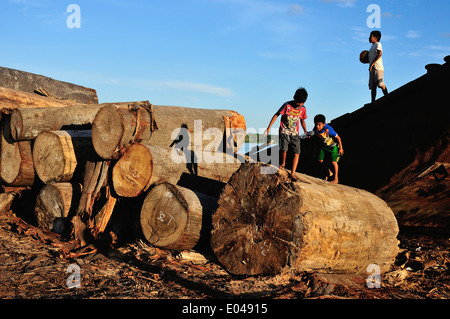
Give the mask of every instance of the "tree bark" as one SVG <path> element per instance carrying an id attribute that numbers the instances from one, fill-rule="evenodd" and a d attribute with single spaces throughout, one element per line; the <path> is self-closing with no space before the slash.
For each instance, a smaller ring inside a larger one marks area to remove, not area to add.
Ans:
<path id="1" fill-rule="evenodd" d="M 81 180 L 81 173 L 75 174 L 75 170 L 79 167 L 82 171 L 85 161 L 89 158 L 97 157 L 93 149 L 89 131 L 52 131 L 50 132 L 42 132 L 35 139 L 33 147 L 33 160 L 36 173 L 41 180 L 45 183 L 65 182 L 69 181 L 75 176 Z"/>
<path id="2" fill-rule="evenodd" d="M 179 149 L 183 147 L 197 152 L 213 148 L 225 153 L 228 148 L 233 153 L 237 151 L 244 142 L 246 126 L 244 117 L 236 112 L 231 110 L 202 109 L 185 107 L 152 105 L 153 107 L 158 126 L 158 130 L 153 133 L 151 141 L 151 145 L 167 147 L 177 144 Z"/>
<path id="3" fill-rule="evenodd" d="M 37 93 L 43 95 L 65 100 L 73 100 L 79 103 L 94 104 L 98 104 L 98 99 L 96 91 L 93 89 L 78 85 L 62 81 L 57 80 L 44 76 L 23 71 L 2 67 L 0 67 L 0 86 L 30 93 Z"/>
<path id="4" fill-rule="evenodd" d="M 16 192 L 13 191 L 11 192 L 0 193 L 0 215 L 9 211 L 13 202 L 16 197 L 20 195 L 20 191 Z"/>
<path id="5" fill-rule="evenodd" d="M 135 197 L 144 192 L 149 188 L 153 170 L 152 154 L 147 144 L 136 143 L 127 148 L 115 164 L 112 170 L 112 185 L 115 192 L 118 196 L 127 197 Z"/>
<path id="6" fill-rule="evenodd" d="M 77 210 L 77 215 L 90 218 L 93 214 L 93 207 L 100 191 L 104 187 L 108 186 L 108 174 L 110 165 L 110 161 L 104 161 L 96 160 L 98 161 L 87 160 L 85 166 L 83 178 L 83 188 L 81 196 Z"/>
<path id="7" fill-rule="evenodd" d="M 386 271 L 394 261 L 398 251 L 398 225 L 392 211 L 383 200 L 366 191 L 341 185 L 332 184 L 316 178 L 301 174 L 299 182 L 292 182 L 287 172 L 268 165 L 259 164 L 243 164 L 229 181 L 219 199 L 219 207 L 212 217 L 213 227 L 211 245 L 216 256 L 221 263 L 230 273 L 244 275 L 273 274 L 278 273 L 287 266 L 302 271 L 315 271 L 329 273 L 365 273 L 368 265 L 377 264 L 382 272 Z"/>
<path id="8" fill-rule="evenodd" d="M 33 185 L 35 177 L 35 173 L 32 156 L 31 141 L 21 141 L 17 142 L 12 139 L 9 127 L 9 116 L 2 119 L 1 130 L 1 158 L 0 167 L 1 165 L 0 173 L 2 181 L 10 186 L 29 186 Z"/>
<path id="9" fill-rule="evenodd" d="M 199 156 L 197 156 L 198 152 L 189 151 L 189 150 L 182 151 L 176 148 L 154 146 L 152 144 L 148 146 L 152 155 L 153 163 L 152 183 L 162 180 L 176 184 L 180 179 L 183 174 L 189 174 L 206 178 L 226 183 L 232 175 L 241 165 L 245 160 L 241 157 L 236 158 L 225 153 L 217 153 L 215 160 L 208 163 L 198 161 Z"/>
<path id="10" fill-rule="evenodd" d="M 186 188 L 167 183 L 162 183 L 152 188 L 147 195 L 142 206 L 140 218 L 142 233 L 146 240 L 152 245 L 166 249 L 179 250 L 191 249 L 195 246 L 199 239 L 202 226 L 202 218 L 203 214 L 211 214 L 210 208 L 214 207 L 214 203 L 217 199 L 198 193 L 192 191 Z"/>
<path id="11" fill-rule="evenodd" d="M 56 183 L 52 184 L 48 184 L 43 187 L 36 198 L 35 213 L 36 219 L 39 227 L 48 230 L 61 234 L 67 234 L 71 224 L 70 219 L 74 214 L 81 192 L 81 185 L 77 184 L 73 185 L 70 183 Z"/>
<path id="12" fill-rule="evenodd" d="M 120 151 L 123 147 L 140 141 L 145 142 L 149 141 L 153 131 L 157 129 L 153 116 L 152 105 L 147 101 L 143 101 L 128 105 L 118 104 L 113 104 L 107 105 L 101 108 L 96 115 L 93 121 L 92 134 L 93 145 L 98 155 L 104 159 L 117 159 L 120 155 Z"/>

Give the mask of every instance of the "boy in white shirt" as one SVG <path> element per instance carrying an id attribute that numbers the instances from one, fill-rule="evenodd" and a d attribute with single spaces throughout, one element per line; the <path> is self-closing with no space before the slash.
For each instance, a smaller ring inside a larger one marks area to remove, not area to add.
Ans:
<path id="1" fill-rule="evenodd" d="M 388 91 L 385 84 L 383 80 L 384 68 L 382 58 L 382 46 L 380 42 L 381 36 L 380 31 L 372 31 L 370 34 L 369 41 L 372 45 L 369 51 L 369 66 L 370 64 L 369 72 L 370 70 L 369 79 L 369 88 L 371 91 L 372 103 L 375 101 L 377 92 L 377 87 L 381 88 L 384 95 L 388 95 Z"/>

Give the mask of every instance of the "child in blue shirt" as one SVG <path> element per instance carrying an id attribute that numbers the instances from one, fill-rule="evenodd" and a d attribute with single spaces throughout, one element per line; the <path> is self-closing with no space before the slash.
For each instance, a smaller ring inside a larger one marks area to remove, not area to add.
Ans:
<path id="1" fill-rule="evenodd" d="M 318 158 L 319 162 L 323 164 L 326 155 L 330 156 L 333 166 L 334 170 L 334 179 L 330 182 L 338 184 L 339 183 L 338 174 L 338 164 L 340 157 L 344 152 L 342 144 L 342 141 L 340 137 L 329 124 L 326 123 L 325 115 L 319 114 L 314 117 L 314 122 L 315 126 L 313 130 L 313 134 L 319 142 L 320 148 Z M 325 179 L 328 180 L 333 174 L 333 172 L 329 169 L 329 173 Z"/>

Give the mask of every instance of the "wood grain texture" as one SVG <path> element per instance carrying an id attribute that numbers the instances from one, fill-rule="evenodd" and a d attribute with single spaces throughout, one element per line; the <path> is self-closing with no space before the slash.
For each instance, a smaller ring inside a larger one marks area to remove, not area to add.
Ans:
<path id="1" fill-rule="evenodd" d="M 211 245 L 219 261 L 231 273 L 245 275 L 270 274 L 279 273 L 285 266 L 307 271 L 332 272 L 364 273 L 368 264 L 378 264 L 383 272 L 391 266 L 398 252 L 398 225 L 391 209 L 378 197 L 366 191 L 341 185 L 337 185 L 305 175 L 298 174 L 300 181 L 294 182 L 289 178 L 287 172 L 265 164 L 243 164 L 239 170 L 231 177 L 219 199 L 219 207 L 213 216 L 213 227 Z"/>

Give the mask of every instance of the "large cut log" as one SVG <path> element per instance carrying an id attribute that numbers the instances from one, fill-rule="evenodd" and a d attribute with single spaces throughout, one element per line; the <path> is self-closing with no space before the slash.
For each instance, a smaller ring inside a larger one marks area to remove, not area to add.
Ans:
<path id="1" fill-rule="evenodd" d="M 115 192 L 118 196 L 127 197 L 135 197 L 147 190 L 150 185 L 153 169 L 152 155 L 148 145 L 139 143 L 136 143 L 127 148 L 115 164 L 112 170 L 112 185 Z"/>
<path id="2" fill-rule="evenodd" d="M 144 238 L 152 245 L 166 249 L 179 250 L 191 249 L 195 246 L 199 239 L 202 226 L 202 218 L 203 214 L 211 214 L 217 199 L 200 193 L 194 192 L 186 188 L 167 183 L 161 183 L 152 188 L 147 195 L 142 206 L 140 218 L 140 224 Z"/>
<path id="3" fill-rule="evenodd" d="M 35 173 L 32 156 L 31 141 L 14 141 L 11 136 L 9 125 L 9 116 L 2 119 L 1 128 L 1 141 L 0 152 L 1 156 L 0 165 L 0 175 L 3 182 L 10 186 L 29 186 L 33 185 L 35 177 Z"/>
<path id="4" fill-rule="evenodd" d="M 153 146 L 153 144 L 148 146 L 152 155 L 153 165 L 152 183 L 162 179 L 168 182 L 177 184 L 183 174 L 190 174 L 226 183 L 232 175 L 240 166 L 242 162 L 246 162 L 244 158 L 240 157 L 235 158 L 234 156 L 223 153 L 218 153 L 215 161 L 208 162 L 198 161 L 199 156 L 197 156 L 198 152 L 188 150 L 182 151 L 176 148 Z"/>
<path id="5" fill-rule="evenodd" d="M 244 142 L 246 129 L 245 118 L 237 112 L 230 110 L 204 109 L 173 106 L 167 106 L 153 105 L 153 108 L 159 129 L 153 133 L 151 141 L 152 145 L 168 147 L 177 143 L 179 148 L 183 147 L 195 151 L 202 151 L 206 148 L 214 148 L 224 152 L 228 149 L 232 153 L 237 151 Z"/>
<path id="6" fill-rule="evenodd" d="M 11 131 L 12 135 L 15 140 L 30 140 L 35 138 L 39 133 L 47 131 L 58 130 L 71 127 L 90 126 L 93 122 L 99 110 L 106 106 L 123 108 L 127 109 L 130 104 L 132 106 L 136 103 L 144 104 L 149 102 L 119 102 L 121 103 L 108 104 L 110 103 L 92 105 L 86 104 L 79 104 L 73 103 L 66 106 L 54 107 L 14 108 L 11 112 Z"/>
<path id="7" fill-rule="evenodd" d="M 81 185 L 68 183 L 55 183 L 53 184 L 48 184 L 43 187 L 36 198 L 35 210 L 35 214 L 38 226 L 43 229 L 49 230 L 61 234 L 67 234 L 71 224 L 70 220 L 73 216 L 81 193 Z"/>
<path id="8" fill-rule="evenodd" d="M 100 108 L 100 104 L 92 105 L 75 105 L 65 107 L 39 108 L 17 108 L 11 111 L 11 134 L 15 140 L 31 140 L 35 138 L 42 132 L 49 131 L 60 130 L 65 126 L 80 126 L 88 124 L 92 124 L 93 119 Z"/>
<path id="9" fill-rule="evenodd" d="M 45 183 L 67 182 L 71 180 L 74 175 L 79 176 L 75 172 L 77 166 L 84 168 L 85 161 L 97 157 L 92 147 L 90 131 L 52 131 L 50 132 L 42 132 L 35 139 L 33 147 L 33 160 L 36 173 L 41 180 Z"/>
<path id="10" fill-rule="evenodd" d="M 151 137 L 153 132 L 157 129 L 153 115 L 152 105 L 147 101 L 126 105 L 113 104 L 102 107 L 98 112 L 93 120 L 92 133 L 92 139 L 93 145 L 98 155 L 105 159 L 117 159 L 120 155 L 119 151 L 126 145 L 132 144 L 136 142 L 148 142 Z"/>
<path id="11" fill-rule="evenodd" d="M 211 240 L 212 249 L 220 262 L 230 273 L 243 275 L 276 274 L 287 266 L 301 271 L 315 271 L 329 273 L 365 273 L 368 265 L 375 264 L 379 266 L 381 272 L 385 272 L 393 263 L 398 252 L 398 225 L 392 211 L 383 200 L 366 191 L 342 185 L 337 185 L 299 173 L 300 181 L 294 182 L 289 178 L 287 172 L 265 164 L 243 164 L 228 182 L 218 202 L 219 206 L 212 218 L 213 228 Z"/>
<path id="12" fill-rule="evenodd" d="M 62 81 L 55 80 L 51 78 L 44 76 L 27 72 L 4 67 L 0 67 L 0 86 L 2 87 L 14 89 L 30 93 L 37 93 L 42 95 L 65 100 L 73 100 L 80 103 L 93 104 L 98 104 L 98 99 L 97 94 L 95 90 L 90 88 Z"/>

